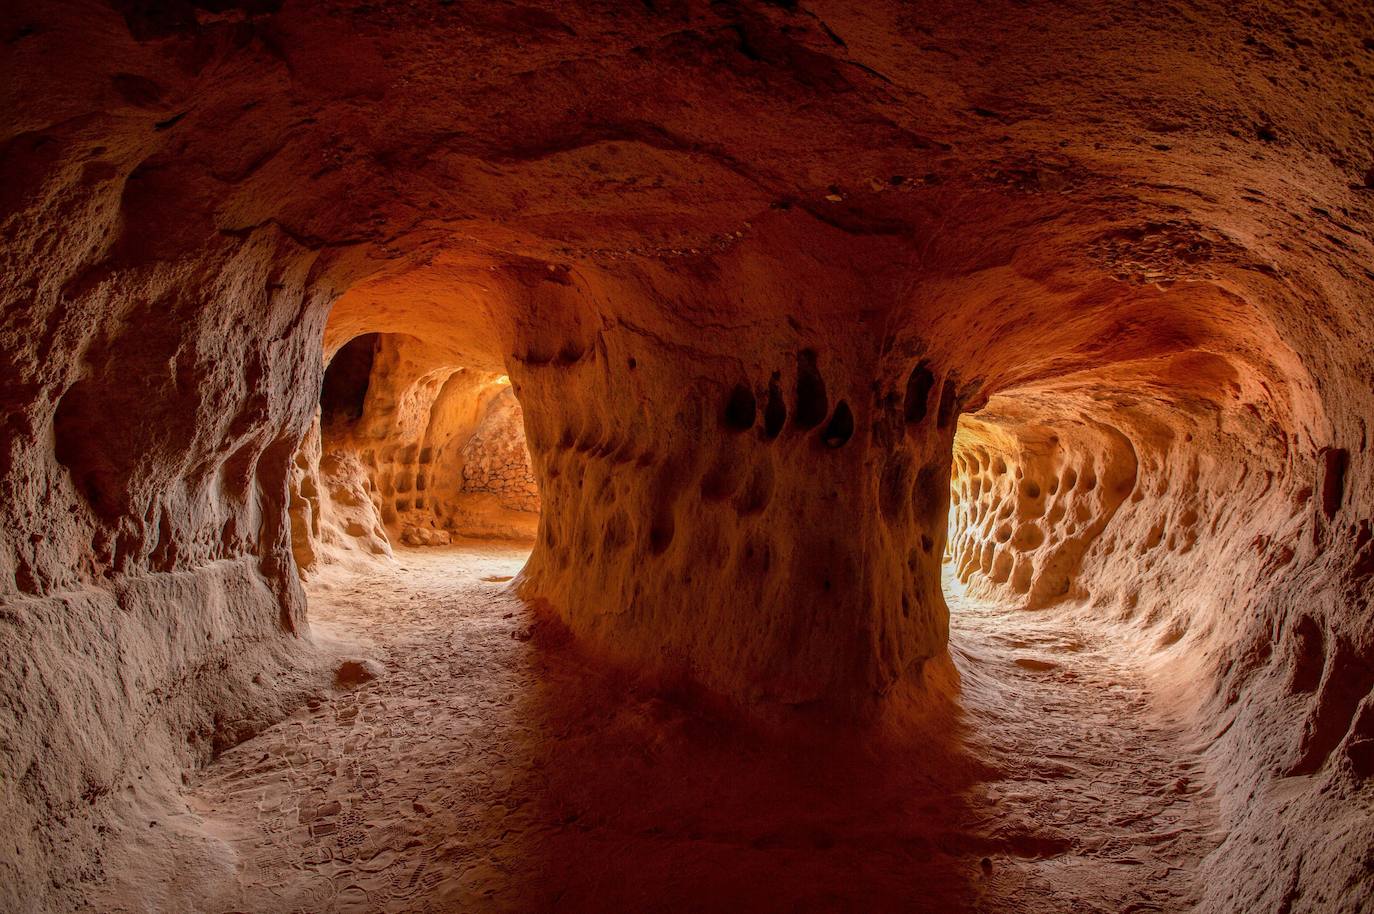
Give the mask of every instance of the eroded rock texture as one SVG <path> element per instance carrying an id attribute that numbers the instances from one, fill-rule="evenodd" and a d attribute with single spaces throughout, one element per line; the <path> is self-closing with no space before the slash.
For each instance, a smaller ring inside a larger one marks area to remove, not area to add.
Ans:
<path id="1" fill-rule="evenodd" d="M 1371 386 L 1374 18 L 1362 5 L 1080 5 L 843 3 L 446 4 L 301 2 L 110 4 L 86 0 L 3 10 L 0 360 L 3 638 L 0 907 L 66 909 L 101 875 L 100 832 L 120 791 L 142 774 L 165 780 L 283 712 L 313 672 L 299 571 L 333 553 L 351 560 L 482 520 L 499 533 L 529 504 L 461 468 L 488 420 L 515 414 L 496 379 L 507 374 L 521 410 L 542 506 L 537 545 L 518 587 L 600 659 L 698 686 L 772 719 L 802 709 L 877 723 L 956 700 L 938 572 L 946 544 L 971 586 L 1036 611 L 1065 606 L 1112 621 L 1171 677 L 1215 763 L 1228 836 L 1209 860 L 1209 910 L 1354 910 L 1368 903 L 1374 684 Z M 361 337 L 373 350 L 361 403 L 361 366 L 321 396 L 324 367 Z"/>
<path id="2" fill-rule="evenodd" d="M 672 677 L 685 675 L 736 698 L 793 704 L 825 703 L 863 711 L 906 678 L 921 680 L 925 660 L 942 656 L 948 621 L 938 578 L 955 411 L 951 404 L 938 417 L 935 391 L 905 392 L 920 341 L 870 335 L 849 302 L 877 303 L 885 293 L 824 259 L 797 262 L 781 277 L 749 251 L 721 254 L 704 277 L 699 263 L 642 273 L 636 283 L 674 304 L 661 331 L 651 334 L 623 325 L 581 334 L 580 323 L 603 324 L 595 297 L 574 311 L 577 292 L 557 285 L 543 291 L 539 312 L 561 308 L 574 317 L 562 348 L 552 351 L 539 338 L 518 342 L 510 373 L 523 404 L 544 505 L 539 544 L 524 574 L 523 592 L 559 610 L 575 631 L 600 650 Z M 836 258 L 863 255 L 835 232 Z M 612 303 L 631 294 L 619 286 L 604 293 Z M 791 317 L 797 294 L 809 303 Z"/>

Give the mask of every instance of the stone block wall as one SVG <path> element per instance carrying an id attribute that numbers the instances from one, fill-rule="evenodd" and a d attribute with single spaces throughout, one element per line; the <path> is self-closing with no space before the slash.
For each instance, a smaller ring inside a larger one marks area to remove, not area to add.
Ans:
<path id="1" fill-rule="evenodd" d="M 496 496 L 500 505 L 509 509 L 537 514 L 540 506 L 538 490 L 523 430 L 523 415 L 512 391 L 508 388 L 489 405 L 481 423 L 461 449 L 462 475 L 461 491 L 468 493 L 486 493 Z"/>

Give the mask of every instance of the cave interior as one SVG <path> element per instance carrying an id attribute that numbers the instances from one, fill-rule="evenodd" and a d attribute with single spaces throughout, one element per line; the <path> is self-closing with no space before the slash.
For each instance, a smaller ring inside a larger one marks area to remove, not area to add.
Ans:
<path id="1" fill-rule="evenodd" d="M 1374 900 L 1374 7 L 1338 3 L 904 4 L 893 0 L 357 3 L 346 0 L 76 0 L 0 10 L 1 401 L 0 498 L 0 907 L 7 911 L 1165 911 L 1359 914 Z"/>

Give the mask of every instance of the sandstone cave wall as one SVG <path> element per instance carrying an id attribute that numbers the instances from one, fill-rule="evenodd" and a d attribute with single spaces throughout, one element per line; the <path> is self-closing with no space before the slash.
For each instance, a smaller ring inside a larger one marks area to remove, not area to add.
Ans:
<path id="1" fill-rule="evenodd" d="M 328 294 L 310 281 L 316 256 L 270 228 L 207 255 L 180 260 L 121 214 L 155 204 L 132 188 L 120 199 L 131 161 L 118 181 L 92 176 L 80 163 L 84 150 L 102 142 L 103 130 L 89 123 L 61 131 L 24 187 L 23 209 L 6 215 L 6 267 L 0 279 L 6 314 L 0 336 L 0 398 L 7 414 L 0 470 L 0 623 L 7 661 L 0 667 L 0 769 L 5 845 L 0 851 L 0 906 L 8 910 L 71 909 L 100 856 L 110 808 L 138 778 L 168 779 L 266 725 L 298 702 L 313 673 L 303 597 L 293 568 L 286 506 L 290 456 L 308 425 L 319 371 L 309 354 L 322 330 Z"/>
<path id="2" fill-rule="evenodd" d="M 110 5 L 84 1 L 7 11 L 0 91 L 5 103 L 0 397 L 7 408 L 0 464 L 0 593 L 9 659 L 2 672 L 4 815 L 18 837 L 0 853 L 0 903 L 65 909 L 91 871 L 104 811 L 118 787 L 201 758 L 289 706 L 305 629 L 289 512 L 314 519 L 304 468 L 292 460 L 312 421 L 325 353 L 361 333 L 410 333 L 444 350 L 445 361 L 514 380 L 546 509 L 523 590 L 562 616 L 586 643 L 637 668 L 677 670 L 745 703 L 884 702 L 945 657 L 939 579 L 955 416 L 995 399 L 1074 387 L 1076 374 L 1106 363 L 1076 406 L 1043 396 L 1010 424 L 1045 429 L 987 451 L 1047 484 L 1093 466 L 1101 495 L 1064 500 L 1065 516 L 1090 528 L 1106 516 L 1102 436 L 1117 428 L 1136 452 L 1136 485 L 1094 538 L 1044 528 L 1043 562 L 988 586 L 1083 600 L 1180 674 L 1215 762 L 1231 834 L 1207 876 L 1214 910 L 1321 910 L 1365 876 L 1374 643 L 1370 355 L 1371 230 L 1368 10 L 1195 3 L 1178 19 L 1141 5 L 1042 12 L 996 3 L 949 10 L 874 2 L 814 12 L 775 4 L 647 5 L 613 18 L 566 4 L 520 21 L 397 4 Z M 1264 369 L 1235 401 L 1169 379 L 1168 410 L 1123 400 L 1156 374 L 1144 362 L 1193 349 Z M 372 456 L 392 491 L 368 490 L 352 463 L 338 464 L 359 509 L 414 511 L 423 466 L 418 403 L 394 396 L 406 444 Z"/>
<path id="3" fill-rule="evenodd" d="M 675 679 L 684 676 L 764 714 L 770 706 L 815 705 L 870 715 L 891 691 L 947 682 L 944 650 L 947 616 L 938 580 L 956 412 L 968 389 L 936 363 L 922 362 L 914 338 L 875 339 L 855 323 L 847 303 L 880 295 L 852 270 L 837 270 L 831 257 L 862 256 L 853 241 L 833 232 L 833 253 L 796 258 L 780 248 L 685 261 L 669 268 L 633 268 L 579 276 L 576 283 L 536 281 L 525 291 L 509 373 L 524 411 L 543 506 L 536 549 L 521 577 L 521 593 L 557 612 L 590 647 L 607 657 Z M 641 303 L 634 322 L 615 319 L 626 303 Z"/>
<path id="4" fill-rule="evenodd" d="M 299 572 L 305 576 L 317 570 L 322 563 L 364 568 L 372 561 L 392 557 L 391 543 L 380 516 L 379 504 L 371 474 L 356 452 L 332 443 L 326 454 L 322 445 L 320 423 L 318 418 L 310 427 L 292 461 L 289 508 L 293 555 Z"/>

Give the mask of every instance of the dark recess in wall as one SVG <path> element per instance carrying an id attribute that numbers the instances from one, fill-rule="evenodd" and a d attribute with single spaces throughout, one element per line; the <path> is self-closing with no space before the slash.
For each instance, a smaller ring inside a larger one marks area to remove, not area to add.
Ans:
<path id="1" fill-rule="evenodd" d="M 361 419 L 378 342 L 378 334 L 372 333 L 356 337 L 341 348 L 328 365 L 324 374 L 320 398 L 321 422 L 326 427 L 340 423 L 350 424 Z"/>

